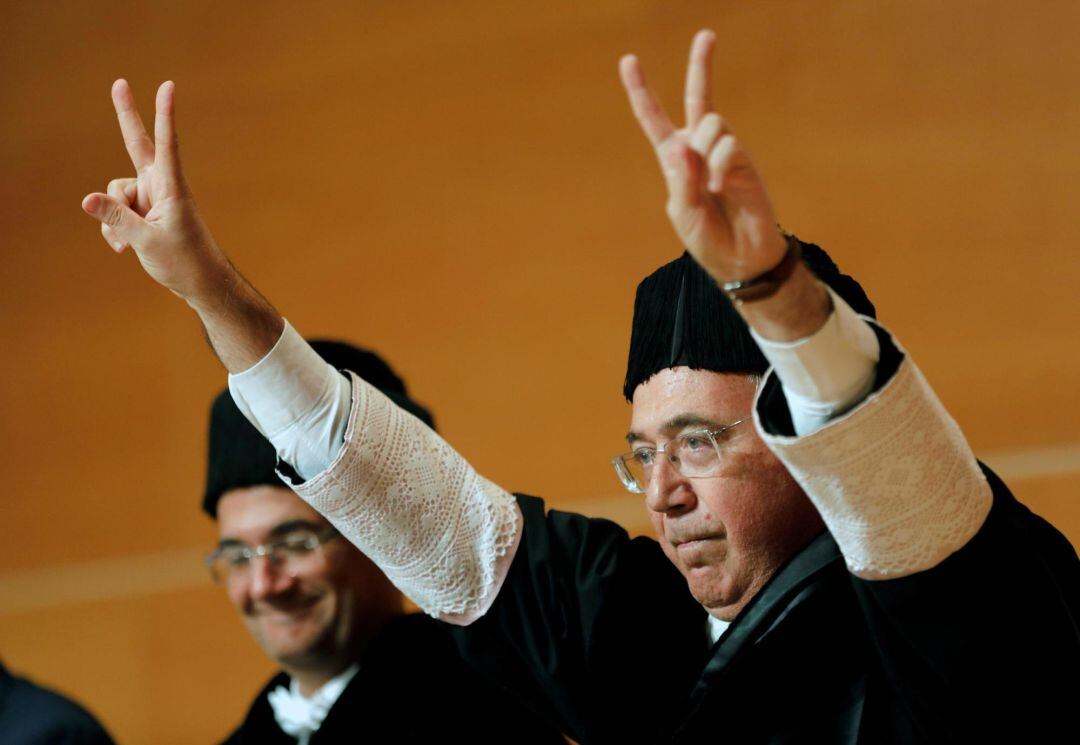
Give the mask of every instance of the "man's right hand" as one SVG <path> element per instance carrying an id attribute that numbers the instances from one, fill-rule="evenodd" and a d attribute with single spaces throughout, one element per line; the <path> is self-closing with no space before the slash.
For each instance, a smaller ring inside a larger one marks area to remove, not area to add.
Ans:
<path id="1" fill-rule="evenodd" d="M 149 136 L 138 113 L 131 90 L 126 80 L 119 79 L 112 86 L 112 98 L 127 150 L 137 176 L 111 180 L 105 193 L 91 193 L 83 199 L 82 206 L 85 212 L 100 221 L 103 237 L 118 254 L 129 246 L 134 250 L 142 266 L 153 279 L 186 300 L 196 309 L 212 307 L 223 295 L 235 271 L 217 245 L 199 214 L 181 171 L 174 119 L 174 83 L 165 81 L 158 89 L 153 141 Z"/>
<path id="2" fill-rule="evenodd" d="M 131 245 L 145 271 L 156 281 L 182 298 L 198 313 L 215 353 L 229 372 L 240 372 L 252 366 L 271 349 L 281 335 L 284 321 L 271 304 L 244 279 L 218 247 L 198 212 L 181 171 L 174 121 L 174 83 L 165 81 L 158 89 L 153 141 L 149 136 L 138 114 L 128 82 L 116 80 L 111 93 L 124 141 L 137 176 L 110 181 L 106 193 L 91 193 L 81 202 L 85 212 L 100 221 L 103 237 L 117 253 Z"/>

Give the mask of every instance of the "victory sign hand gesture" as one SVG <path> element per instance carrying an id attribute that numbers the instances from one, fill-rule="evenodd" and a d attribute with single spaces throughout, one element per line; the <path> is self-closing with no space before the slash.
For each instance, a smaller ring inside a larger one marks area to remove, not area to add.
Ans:
<path id="1" fill-rule="evenodd" d="M 198 213 L 194 201 L 181 172 L 174 118 L 175 85 L 171 82 L 164 82 L 157 91 L 153 141 L 149 136 L 137 111 L 132 93 L 126 80 L 116 80 L 112 88 L 112 98 L 127 151 L 136 172 L 136 177 L 113 179 L 105 192 L 88 194 L 81 203 L 84 211 L 101 222 L 102 236 L 117 253 L 132 247 L 145 271 L 156 281 L 190 302 L 210 299 L 221 287 L 229 265 Z"/>
<path id="2" fill-rule="evenodd" d="M 620 74 L 634 114 L 656 152 L 668 189 L 667 213 L 684 246 L 718 282 L 750 279 L 775 267 L 785 256 L 786 242 L 777 227 L 774 213 L 764 183 L 748 154 L 725 120 L 711 107 L 711 57 L 716 38 L 712 31 L 699 31 L 692 42 L 685 86 L 685 125 L 677 130 L 647 84 L 637 57 L 628 54 L 620 62 Z"/>

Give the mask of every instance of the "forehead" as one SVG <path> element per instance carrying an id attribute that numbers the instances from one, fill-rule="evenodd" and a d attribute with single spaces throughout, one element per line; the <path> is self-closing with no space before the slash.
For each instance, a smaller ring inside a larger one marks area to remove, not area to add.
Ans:
<path id="1" fill-rule="evenodd" d="M 649 436 L 659 433 L 665 423 L 679 417 L 693 416 L 723 424 L 732 422 L 750 415 L 756 388 L 754 384 L 746 375 L 698 370 L 682 367 L 663 369 L 635 390 L 632 405 L 631 431 Z"/>
<path id="2" fill-rule="evenodd" d="M 247 542 L 262 542 L 276 526 L 286 522 L 301 520 L 322 526 L 328 523 L 318 512 L 287 488 L 274 486 L 259 486 L 231 490 L 223 494 L 218 504 L 218 524 L 220 537 L 237 539 Z"/>

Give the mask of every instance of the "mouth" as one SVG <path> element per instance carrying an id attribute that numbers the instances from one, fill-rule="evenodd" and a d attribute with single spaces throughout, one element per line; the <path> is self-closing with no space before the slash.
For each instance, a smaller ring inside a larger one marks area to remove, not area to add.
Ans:
<path id="1" fill-rule="evenodd" d="M 725 536 L 720 533 L 715 535 L 708 535 L 677 540 L 672 540 L 671 542 L 674 548 L 679 551 L 686 550 L 691 550 L 702 547 L 713 541 L 722 540 Z"/>
<path id="2" fill-rule="evenodd" d="M 293 600 L 287 603 L 275 604 L 266 603 L 255 608 L 255 615 L 262 617 L 272 622 L 287 623 L 294 621 L 308 612 L 318 604 L 322 598 L 321 594 Z"/>

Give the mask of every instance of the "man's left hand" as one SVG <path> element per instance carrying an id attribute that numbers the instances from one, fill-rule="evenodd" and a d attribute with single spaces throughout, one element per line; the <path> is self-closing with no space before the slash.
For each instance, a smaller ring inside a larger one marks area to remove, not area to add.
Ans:
<path id="1" fill-rule="evenodd" d="M 691 48 L 685 87 L 685 125 L 677 130 L 647 83 L 637 57 L 628 54 L 620 62 L 620 74 L 636 118 L 655 149 L 668 189 L 667 213 L 684 246 L 719 283 L 752 278 L 775 267 L 783 258 L 787 246 L 780 232 L 765 185 L 742 143 L 737 139 L 724 119 L 712 109 L 710 63 L 716 37 L 711 30 L 698 31 Z"/>

